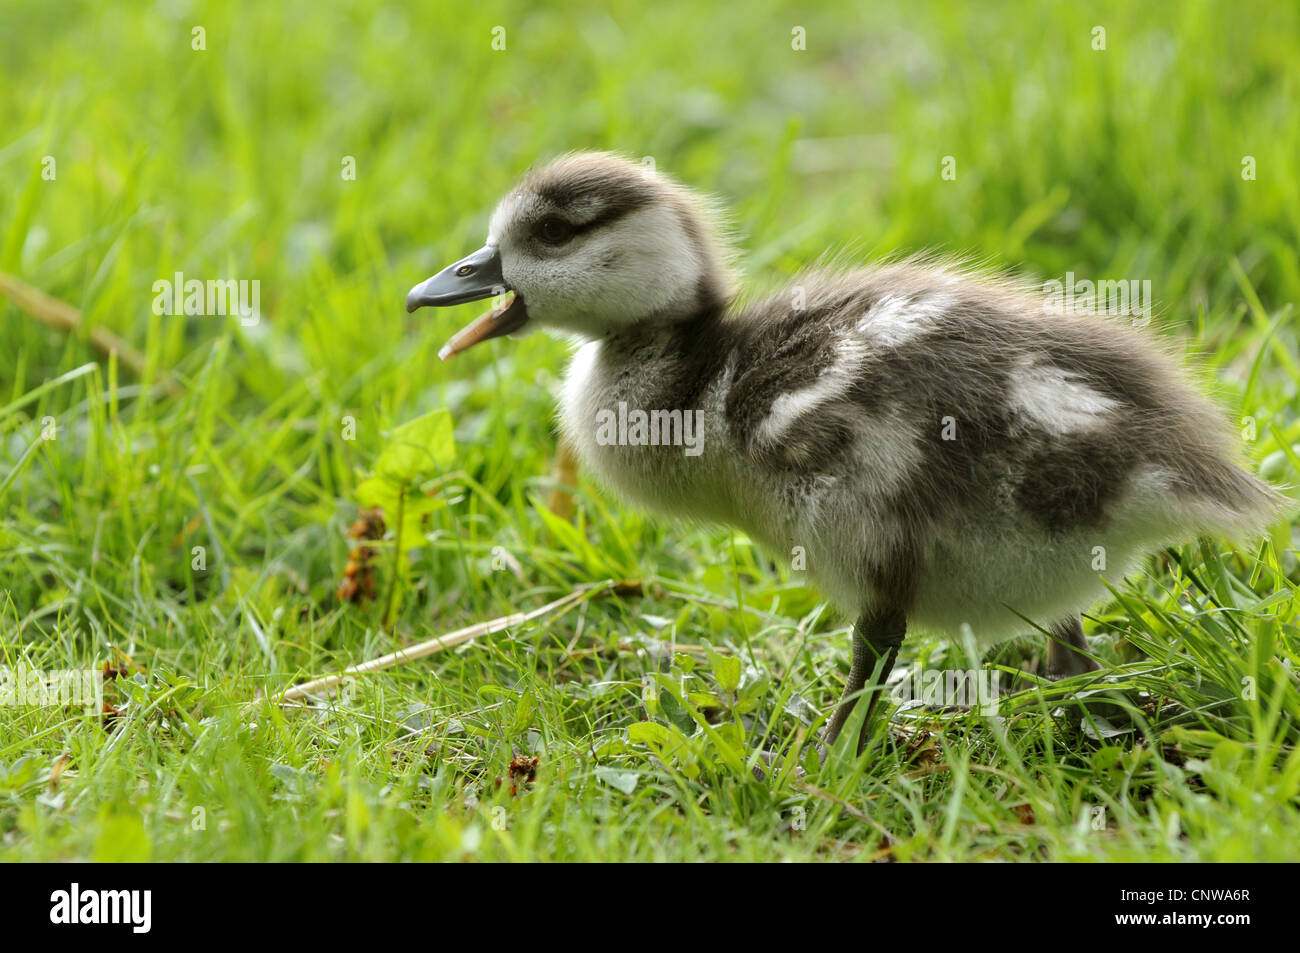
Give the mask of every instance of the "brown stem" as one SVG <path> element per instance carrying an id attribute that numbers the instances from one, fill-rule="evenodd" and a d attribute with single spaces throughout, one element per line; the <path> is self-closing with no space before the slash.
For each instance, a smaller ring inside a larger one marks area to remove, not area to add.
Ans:
<path id="1" fill-rule="evenodd" d="M 82 315 L 79 310 L 6 272 L 0 272 L 0 293 L 9 298 L 17 307 L 43 323 L 65 333 L 76 334 L 82 331 Z M 94 326 L 87 334 L 89 343 L 104 355 L 117 354 L 118 360 L 137 376 L 143 378 L 146 371 L 146 358 L 131 345 L 106 328 Z M 160 384 L 174 397 L 182 392 L 174 380 L 165 378 Z"/>

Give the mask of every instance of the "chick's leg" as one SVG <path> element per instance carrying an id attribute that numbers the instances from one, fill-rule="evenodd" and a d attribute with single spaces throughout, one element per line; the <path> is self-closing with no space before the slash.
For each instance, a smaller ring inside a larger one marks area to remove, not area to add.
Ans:
<path id="1" fill-rule="evenodd" d="M 868 707 L 859 734 L 857 749 L 859 755 L 863 752 L 868 737 L 871 720 L 906 633 L 906 618 L 900 611 L 865 612 L 854 626 L 852 662 L 847 682 L 839 703 L 827 727 L 823 740 L 825 747 L 831 746 L 839 736 L 869 679 L 879 666 L 878 675 L 872 680 L 868 695 Z"/>
<path id="2" fill-rule="evenodd" d="M 1076 614 L 1052 627 L 1048 638 L 1046 662 L 1046 677 L 1054 680 L 1098 670 L 1102 667 L 1088 654 L 1090 650 L 1084 635 L 1080 617 Z"/>

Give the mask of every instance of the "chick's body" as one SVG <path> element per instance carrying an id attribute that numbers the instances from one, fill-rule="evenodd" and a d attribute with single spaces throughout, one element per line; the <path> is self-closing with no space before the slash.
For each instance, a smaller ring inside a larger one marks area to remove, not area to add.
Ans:
<path id="1" fill-rule="evenodd" d="M 735 525 L 779 555 L 799 556 L 812 577 L 842 609 L 859 613 L 883 606 L 901 608 L 915 626 L 952 636 L 966 623 L 983 643 L 1051 624 L 1105 595 L 1104 579 L 1118 579 L 1150 548 L 1205 532 L 1240 534 L 1257 526 L 1275 504 L 1271 491 L 1234 465 L 1230 432 L 1216 411 L 1141 334 L 1106 319 L 1046 313 L 1042 302 L 1012 286 L 937 263 L 902 263 L 840 275 L 803 275 L 791 287 L 749 307 L 701 313 L 681 323 L 639 325 L 582 346 L 573 359 L 562 395 L 561 424 L 586 466 L 620 494 L 663 515 Z M 699 450 L 601 442 L 597 420 L 621 406 L 644 411 L 695 411 Z"/>

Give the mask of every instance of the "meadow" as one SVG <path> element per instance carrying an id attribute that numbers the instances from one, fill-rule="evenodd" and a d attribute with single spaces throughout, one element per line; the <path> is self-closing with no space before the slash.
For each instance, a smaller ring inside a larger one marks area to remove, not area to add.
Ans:
<path id="1" fill-rule="evenodd" d="M 0 704 L 0 860 L 885 860 L 1275 861 L 1300 859 L 1300 618 L 1294 513 L 1245 546 L 1201 539 L 1156 555 L 1084 621 L 1105 677 L 1045 684 L 1038 637 L 974 657 L 961 643 L 909 639 L 900 666 L 996 670 L 1010 689 L 995 712 L 910 707 L 877 729 L 874 755 L 809 763 L 811 730 L 834 703 L 848 668 L 848 627 L 783 554 L 764 553 L 742 534 L 650 518 L 555 465 L 554 397 L 569 345 L 544 335 L 488 343 L 444 365 L 436 352 L 476 306 L 405 314 L 408 288 L 481 244 L 493 203 L 532 162 L 573 149 L 608 148 L 643 157 L 728 206 L 749 288 L 769 287 L 828 252 L 851 262 L 932 249 L 1046 280 L 1081 277 L 1151 281 L 1153 326 L 1239 426 L 1251 465 L 1278 487 L 1300 485 L 1300 120 L 1300 7 L 1268 2 L 794 5 L 442 3 L 0 2 L 0 670 L 100 673 L 104 706 Z M 291 704 L 280 697 L 291 685 L 583 590 L 562 608 Z M 363 540 L 367 483 L 400 444 L 405 424 L 436 447 L 406 466 L 412 509 L 378 540 Z M 180 280 L 257 282 L 257 317 L 157 308 L 158 284 Z M 764 746 L 793 753 L 762 781 L 751 770 Z"/>

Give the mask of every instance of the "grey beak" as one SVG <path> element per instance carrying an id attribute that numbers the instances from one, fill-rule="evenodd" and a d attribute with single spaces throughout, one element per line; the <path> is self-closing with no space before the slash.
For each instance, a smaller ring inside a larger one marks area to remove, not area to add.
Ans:
<path id="1" fill-rule="evenodd" d="M 488 245 L 449 266 L 412 288 L 406 299 L 406 309 L 409 313 L 426 306 L 451 306 L 504 294 L 510 289 L 503 278 L 500 258 L 497 247 Z"/>

